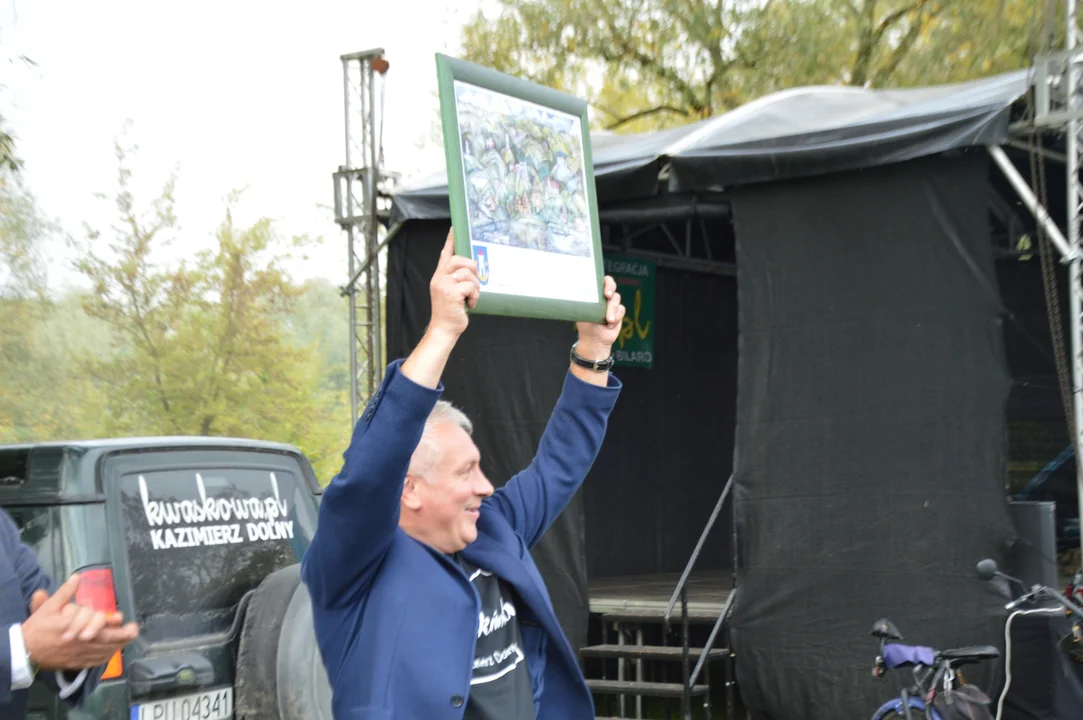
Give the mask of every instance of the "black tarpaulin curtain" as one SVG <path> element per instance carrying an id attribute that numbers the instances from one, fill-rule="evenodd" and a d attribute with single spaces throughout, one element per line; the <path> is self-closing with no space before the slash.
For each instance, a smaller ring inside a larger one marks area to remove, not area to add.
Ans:
<path id="1" fill-rule="evenodd" d="M 575 336 L 573 323 L 475 315 L 452 353 L 443 376 L 446 398 L 464 411 L 475 423 L 474 437 L 487 475 L 497 488 L 530 464 L 568 371 L 568 353 Z M 388 248 L 387 327 L 388 358 L 406 357 L 420 339 L 430 318 L 429 284 L 449 228 L 445 222 L 410 222 Z M 577 495 L 533 550 L 533 556 L 545 581 L 557 615 L 574 649 L 585 645 L 589 612 L 582 495 Z"/>
<path id="2" fill-rule="evenodd" d="M 893 619 L 909 643 L 945 647 L 987 643 L 1002 647 L 1006 596 L 975 577 L 974 564 L 985 556 L 1004 564 L 1013 535 L 1004 492 L 1005 408 L 1009 391 L 987 217 L 988 159 L 983 151 L 945 158 L 924 159 L 879 169 L 746 188 L 734 197 L 741 335 L 737 408 L 736 479 L 740 593 L 732 620 L 740 692 L 754 719 L 791 720 L 866 717 L 910 680 L 908 671 L 890 673 L 886 681 L 873 679 L 870 671 L 879 647 L 868 632 L 878 617 Z M 999 683 L 999 666 L 967 668 L 966 677 L 989 691 Z"/>
<path id="3" fill-rule="evenodd" d="M 656 269 L 655 360 L 652 369 L 619 367 L 614 370 L 625 386 L 610 420 L 606 440 L 584 489 L 588 568 L 591 577 L 682 572 L 731 472 L 735 417 L 737 358 L 737 278 L 660 268 Z M 728 505 L 713 529 L 695 567 L 697 571 L 732 568 L 732 514 Z"/>

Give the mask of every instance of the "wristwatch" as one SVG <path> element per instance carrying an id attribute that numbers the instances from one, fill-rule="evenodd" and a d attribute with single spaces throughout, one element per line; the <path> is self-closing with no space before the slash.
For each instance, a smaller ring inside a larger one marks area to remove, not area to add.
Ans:
<path id="1" fill-rule="evenodd" d="M 578 345 L 578 340 L 571 346 L 570 355 L 570 361 L 574 364 L 592 371 L 599 372 L 608 372 L 613 366 L 615 361 L 612 355 L 603 360 L 595 361 L 583 358 L 576 353 Z"/>

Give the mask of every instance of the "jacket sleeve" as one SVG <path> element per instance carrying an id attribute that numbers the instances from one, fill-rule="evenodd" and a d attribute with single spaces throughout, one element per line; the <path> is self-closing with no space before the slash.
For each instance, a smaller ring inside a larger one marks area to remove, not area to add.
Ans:
<path id="1" fill-rule="evenodd" d="M 0 706 L 10 704 L 12 699 L 12 668 L 11 645 L 9 633 L 5 625 L 0 633 Z"/>
<path id="2" fill-rule="evenodd" d="M 501 513 L 530 549 L 534 546 L 571 500 L 585 479 L 601 447 L 609 417 L 621 389 L 621 382 L 611 374 L 606 388 L 581 381 L 569 371 L 565 378 L 563 389 L 539 443 L 535 457 L 529 466 L 510 480 L 484 502 L 491 508 Z"/>
<path id="3" fill-rule="evenodd" d="M 425 388 L 400 373 L 401 360 L 389 365 L 381 385 L 374 394 L 356 425 L 340 471 L 325 490 L 321 504 L 317 529 L 302 561 L 302 575 L 314 604 L 325 607 L 338 607 L 351 601 L 367 590 L 398 526 L 402 488 L 411 457 L 420 439 L 424 423 L 444 389 L 442 385 L 435 389 Z"/>
<path id="4" fill-rule="evenodd" d="M 42 569 L 32 549 L 20 541 L 18 530 L 13 521 L 7 513 L 0 511 L 1 533 L 13 559 L 13 565 L 21 587 L 22 597 L 28 612 L 31 598 L 34 592 L 43 588 L 51 596 L 56 590 L 55 583 Z M 0 704 L 11 701 L 11 649 L 8 635 L 5 631 L 0 646 Z M 104 671 L 104 665 L 89 670 L 79 688 L 64 700 L 67 704 L 74 707 L 80 706 L 97 686 Z M 53 672 L 46 672 L 38 674 L 38 681 L 42 682 L 54 692 L 59 692 L 59 687 Z"/>

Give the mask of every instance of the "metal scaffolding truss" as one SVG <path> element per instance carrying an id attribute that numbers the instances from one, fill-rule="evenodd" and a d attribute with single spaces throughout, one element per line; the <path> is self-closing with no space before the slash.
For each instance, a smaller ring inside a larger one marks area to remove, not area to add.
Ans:
<path id="1" fill-rule="evenodd" d="M 341 291 L 348 299 L 349 313 L 351 424 L 377 387 L 384 366 L 381 316 L 381 274 L 379 256 L 383 246 L 380 241 L 381 227 L 380 219 L 389 212 L 388 196 L 397 176 L 382 172 L 383 86 L 388 64 L 383 57 L 383 50 L 378 48 L 341 56 L 344 100 L 345 161 L 333 175 L 335 221 L 347 234 L 347 280 Z"/>
<path id="2" fill-rule="evenodd" d="M 628 207 L 611 207 L 600 210 L 603 252 L 651 260 L 659 267 L 736 277 L 735 250 L 729 220 L 729 204 L 713 198 L 705 199 L 693 197 L 676 202 L 652 201 L 640 202 Z"/>
<path id="3" fill-rule="evenodd" d="M 1062 378 L 1061 382 L 1070 386 L 1071 406 L 1068 419 L 1069 433 L 1078 459 L 1083 429 L 1083 286 L 1081 282 L 1081 261 L 1083 257 L 1080 222 L 1083 205 L 1083 189 L 1079 174 L 1081 160 L 1080 125 L 1083 115 L 1080 84 L 1083 55 L 1078 27 L 1078 0 L 1065 0 L 1065 42 L 1063 50 L 1036 56 L 1033 63 L 1031 109 L 1028 120 L 1013 127 L 1020 136 L 1007 144 L 1063 164 L 1066 172 L 1066 214 L 1063 233 L 1057 221 L 1043 204 L 1042 194 L 1036 192 L 1018 170 L 1001 147 L 991 145 L 988 149 L 994 160 L 1060 256 L 1061 262 L 1068 265 L 1069 331 L 1069 354 L 1070 378 Z M 1064 154 L 1032 146 L 1025 140 L 1032 135 L 1064 140 Z M 1076 462 L 1079 504 L 1083 518 L 1083 462 Z M 1049 0 L 1046 21 L 1046 32 L 1051 36 L 1056 2 Z M 1041 181 L 1042 173 L 1030 180 L 1037 185 Z"/>

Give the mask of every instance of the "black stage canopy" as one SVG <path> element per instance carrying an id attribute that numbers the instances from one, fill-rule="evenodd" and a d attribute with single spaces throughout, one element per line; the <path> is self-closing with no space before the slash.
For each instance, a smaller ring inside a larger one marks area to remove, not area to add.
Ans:
<path id="1" fill-rule="evenodd" d="M 870 90 L 850 87 L 820 86 L 785 90 L 759 99 L 717 117 L 665 131 L 626 135 L 604 132 L 592 132 L 592 147 L 599 204 L 655 195 L 661 174 L 670 193 L 700 193 L 720 190 L 726 186 L 879 166 L 975 145 L 998 144 L 1006 140 L 1013 104 L 1026 93 L 1028 71 L 1018 71 L 964 83 L 906 90 Z M 449 219 L 446 173 L 439 172 L 407 185 L 394 195 L 391 219 Z"/>

